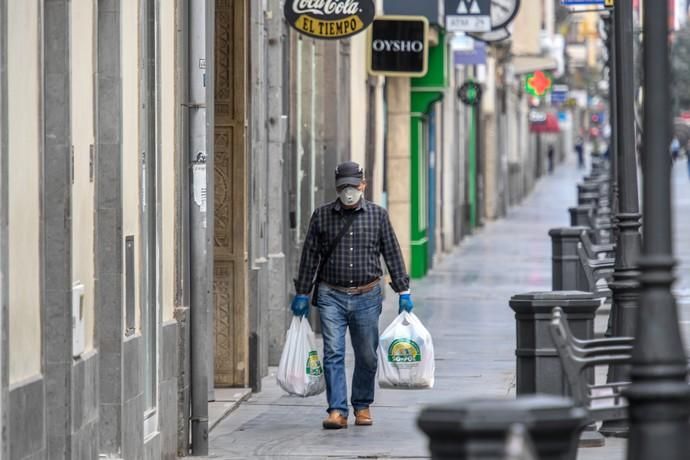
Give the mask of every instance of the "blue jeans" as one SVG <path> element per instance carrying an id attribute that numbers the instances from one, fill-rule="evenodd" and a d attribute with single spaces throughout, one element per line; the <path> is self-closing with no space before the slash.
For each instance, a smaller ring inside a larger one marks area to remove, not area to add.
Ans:
<path id="1" fill-rule="evenodd" d="M 367 408 L 373 403 L 377 368 L 377 350 L 379 338 L 378 322 L 382 309 L 382 296 L 381 287 L 377 286 L 370 292 L 358 295 L 352 295 L 340 292 L 320 284 L 317 302 L 319 311 L 324 344 L 323 362 L 327 387 L 328 411 L 337 410 L 348 417 L 347 386 L 345 367 L 346 330 L 348 326 L 355 356 L 355 366 L 352 385 L 351 403 L 355 411 Z"/>

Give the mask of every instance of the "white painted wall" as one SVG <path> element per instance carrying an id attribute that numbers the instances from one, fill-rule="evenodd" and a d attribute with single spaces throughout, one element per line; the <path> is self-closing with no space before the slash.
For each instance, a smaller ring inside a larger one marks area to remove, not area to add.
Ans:
<path id="1" fill-rule="evenodd" d="M 441 249 L 446 252 L 451 251 L 454 246 L 454 214 L 457 204 L 455 200 L 455 188 L 458 181 L 457 172 L 457 160 L 459 156 L 459 139 L 456 127 L 456 112 L 458 103 L 456 73 L 454 67 L 453 60 L 449 58 L 448 69 L 448 84 L 443 101 L 442 133 L 437 144 L 443 148 L 438 157 L 442 159 L 443 168 L 439 173 L 443 190 L 441 208 L 439 214 L 442 225 L 437 226 L 442 229 L 442 236 L 437 243 L 437 249 Z M 452 54 L 450 47 L 448 52 Z"/>
<path id="2" fill-rule="evenodd" d="M 162 219 L 161 226 L 161 245 L 162 321 L 173 319 L 175 295 L 176 256 L 175 239 L 176 212 L 175 199 L 176 195 L 175 184 L 175 164 L 179 154 L 176 150 L 177 143 L 176 116 L 175 84 L 176 80 L 175 63 L 175 37 L 176 33 L 175 24 L 175 1 L 165 1 L 160 3 L 159 19 L 160 23 L 160 89 L 161 99 L 160 106 L 161 150 L 160 159 Z"/>
<path id="3" fill-rule="evenodd" d="M 94 185 L 90 178 L 90 147 L 95 144 L 94 117 L 94 76 L 95 72 L 94 51 L 95 44 L 94 11 L 94 2 L 90 0 L 72 0 L 70 4 L 71 10 L 70 32 L 71 48 L 71 132 L 74 151 L 74 179 L 72 189 L 72 269 L 73 283 L 80 283 L 84 285 L 84 295 L 83 299 L 85 332 L 85 351 L 92 349 L 94 342 Z"/>
<path id="4" fill-rule="evenodd" d="M 141 261 L 140 247 L 141 243 L 140 220 L 140 203 L 139 196 L 141 171 L 140 166 L 141 155 L 139 151 L 140 83 L 139 61 L 140 57 L 139 42 L 139 6 L 137 1 L 122 1 L 121 6 L 121 33 L 122 39 L 121 50 L 122 94 L 122 187 L 123 209 L 123 237 L 134 235 L 135 239 L 135 267 L 140 267 Z M 135 283 L 135 324 L 138 331 L 140 327 L 140 277 L 137 275 Z M 125 313 L 125 285 L 123 281 L 123 318 Z M 125 260 L 124 239 L 123 242 L 123 267 Z"/>
<path id="5" fill-rule="evenodd" d="M 41 92 L 39 14 L 39 0 L 9 0 L 8 5 L 8 114 L 8 146 L 9 228 L 8 235 L 9 257 L 9 348 L 10 385 L 41 373 L 40 263 L 39 241 L 40 203 L 40 140 L 42 128 L 39 122 L 41 110 L 40 103 Z"/>

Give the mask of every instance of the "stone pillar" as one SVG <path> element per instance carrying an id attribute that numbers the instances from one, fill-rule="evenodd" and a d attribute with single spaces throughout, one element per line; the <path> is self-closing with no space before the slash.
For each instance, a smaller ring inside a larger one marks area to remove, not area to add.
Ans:
<path id="1" fill-rule="evenodd" d="M 287 291 L 293 288 L 287 284 L 287 272 L 285 252 L 285 227 L 288 222 L 286 208 L 287 204 L 284 190 L 287 186 L 285 179 L 286 171 L 284 158 L 287 120 L 283 99 L 283 91 L 288 91 L 283 86 L 283 44 L 287 37 L 282 24 L 282 12 L 280 8 L 281 0 L 270 0 L 269 7 L 272 14 L 266 18 L 268 35 L 267 77 L 268 153 L 268 188 L 267 192 L 268 206 L 267 236 L 268 244 L 268 309 L 266 317 L 268 324 L 268 365 L 278 365 L 289 318 Z"/>
<path id="2" fill-rule="evenodd" d="M 43 331 L 44 368 L 47 394 L 45 411 L 46 417 L 46 450 L 52 459 L 72 459 L 72 327 L 71 306 L 72 300 L 71 241 L 72 237 L 71 214 L 71 155 L 70 84 L 70 3 L 66 0 L 43 1 L 44 41 L 44 68 L 43 107 L 44 111 L 42 164 L 43 168 L 41 225 L 42 229 Z"/>
<path id="3" fill-rule="evenodd" d="M 410 78 L 389 78 L 386 86 L 388 114 L 388 130 L 386 142 L 386 157 L 388 208 L 392 224 L 396 232 L 407 269 L 410 270 L 411 257 L 410 234 L 410 214 L 411 210 L 410 189 L 411 160 L 410 153 Z"/>
<path id="4" fill-rule="evenodd" d="M 7 167 L 8 163 L 7 136 L 8 113 L 7 108 L 7 24 L 7 1 L 0 0 L 0 275 L 2 275 L 0 279 L 0 458 L 9 458 L 9 441 L 4 433 L 8 433 L 8 412 L 9 356 L 8 347 L 9 341 L 8 318 L 8 261 L 7 257 L 8 251 L 8 176 Z"/>
<path id="5" fill-rule="evenodd" d="M 97 78 L 97 160 L 95 164 L 96 190 L 96 234 L 95 239 L 96 309 L 96 337 L 98 337 L 100 369 L 113 371 L 99 373 L 99 395 L 100 411 L 99 434 L 99 453 L 117 455 L 122 453 L 123 409 L 123 388 L 121 374 L 123 355 L 122 332 L 124 328 L 122 310 L 123 299 L 122 286 L 123 281 L 122 186 L 122 150 L 121 127 L 122 121 L 121 44 L 121 6 L 119 0 L 99 1 L 98 9 L 97 42 L 98 67 Z"/>
<path id="6" fill-rule="evenodd" d="M 249 375 L 250 385 L 254 391 L 260 391 L 262 377 L 267 370 L 268 352 L 267 348 L 268 324 L 266 317 L 268 308 L 268 242 L 266 236 L 268 217 L 268 190 L 267 117 L 267 98 L 266 71 L 268 60 L 264 7 L 258 5 L 249 9 L 250 21 L 249 27 L 250 67 L 249 81 L 251 85 L 247 112 L 249 119 L 250 135 L 247 153 L 250 173 L 249 182 L 248 232 L 249 242 L 249 329 Z"/>

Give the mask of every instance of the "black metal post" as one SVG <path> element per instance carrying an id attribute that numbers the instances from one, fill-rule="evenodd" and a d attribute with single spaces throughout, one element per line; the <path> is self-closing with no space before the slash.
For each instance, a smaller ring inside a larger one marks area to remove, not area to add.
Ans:
<path id="1" fill-rule="evenodd" d="M 615 213 L 616 243 L 615 269 L 613 279 L 609 286 L 612 292 L 611 325 L 612 336 L 634 336 L 639 283 L 637 262 L 641 246 L 637 169 L 635 129 L 635 104 L 633 35 L 633 21 L 632 0 L 620 0 L 615 3 L 613 19 L 616 105 L 616 111 L 617 163 L 617 196 Z M 618 435 L 627 434 L 628 429 L 626 421 L 609 421 L 602 425 L 601 432 L 606 435 Z M 621 366 L 614 366 L 609 369 L 608 382 L 618 382 L 628 380 L 627 367 Z"/>
<path id="2" fill-rule="evenodd" d="M 640 219 L 638 191 L 635 128 L 635 102 L 633 40 L 633 21 L 632 0 L 620 0 L 615 2 L 614 27 L 616 48 L 615 61 L 617 140 L 617 182 L 618 194 L 616 259 L 614 277 L 614 281 L 610 286 L 613 293 L 613 307 L 616 311 L 614 316 L 613 335 L 633 336 L 635 329 L 635 321 L 638 293 L 638 276 L 637 261 L 639 257 L 641 241 L 640 232 Z"/>
<path id="3" fill-rule="evenodd" d="M 609 203 L 614 222 L 618 209 L 618 140 L 617 95 L 618 93 L 616 85 L 617 64 L 616 59 L 616 43 L 615 24 L 613 20 L 614 12 L 612 9 L 610 13 L 602 18 L 604 22 L 607 35 L 606 43 L 608 52 L 609 86 L 609 115 L 611 130 L 611 135 L 609 147 L 609 159 L 610 163 L 609 178 Z"/>
<path id="4" fill-rule="evenodd" d="M 668 83 L 670 79 L 670 66 L 668 40 L 668 3 L 664 1 L 644 1 L 644 83 L 643 168 L 645 179 L 644 195 L 643 250 L 639 263 L 640 271 L 640 306 L 637 312 L 636 340 L 632 358 L 631 387 L 625 392 L 630 404 L 630 434 L 627 456 L 628 460 L 685 460 L 690 452 L 690 437 L 688 433 L 688 421 L 690 414 L 690 387 L 686 382 L 687 363 L 679 328 L 676 302 L 671 290 L 674 279 L 673 273 L 674 261 L 672 248 L 670 163 L 669 146 L 671 138 L 670 95 Z"/>

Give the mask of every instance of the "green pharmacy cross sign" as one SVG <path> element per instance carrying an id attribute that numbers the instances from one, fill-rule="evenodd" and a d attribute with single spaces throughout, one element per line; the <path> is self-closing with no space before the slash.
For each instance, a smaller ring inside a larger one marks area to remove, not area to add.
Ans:
<path id="1" fill-rule="evenodd" d="M 530 94 L 534 96 L 542 96 L 546 94 L 552 87 L 553 83 L 551 76 L 546 73 L 542 71 L 537 71 L 532 73 L 527 74 L 525 82 L 525 90 Z"/>
<path id="2" fill-rule="evenodd" d="M 467 81 L 459 88 L 458 92 L 458 96 L 464 104 L 471 106 L 476 106 L 480 104 L 482 93 L 482 89 L 479 83 L 472 81 Z"/>

